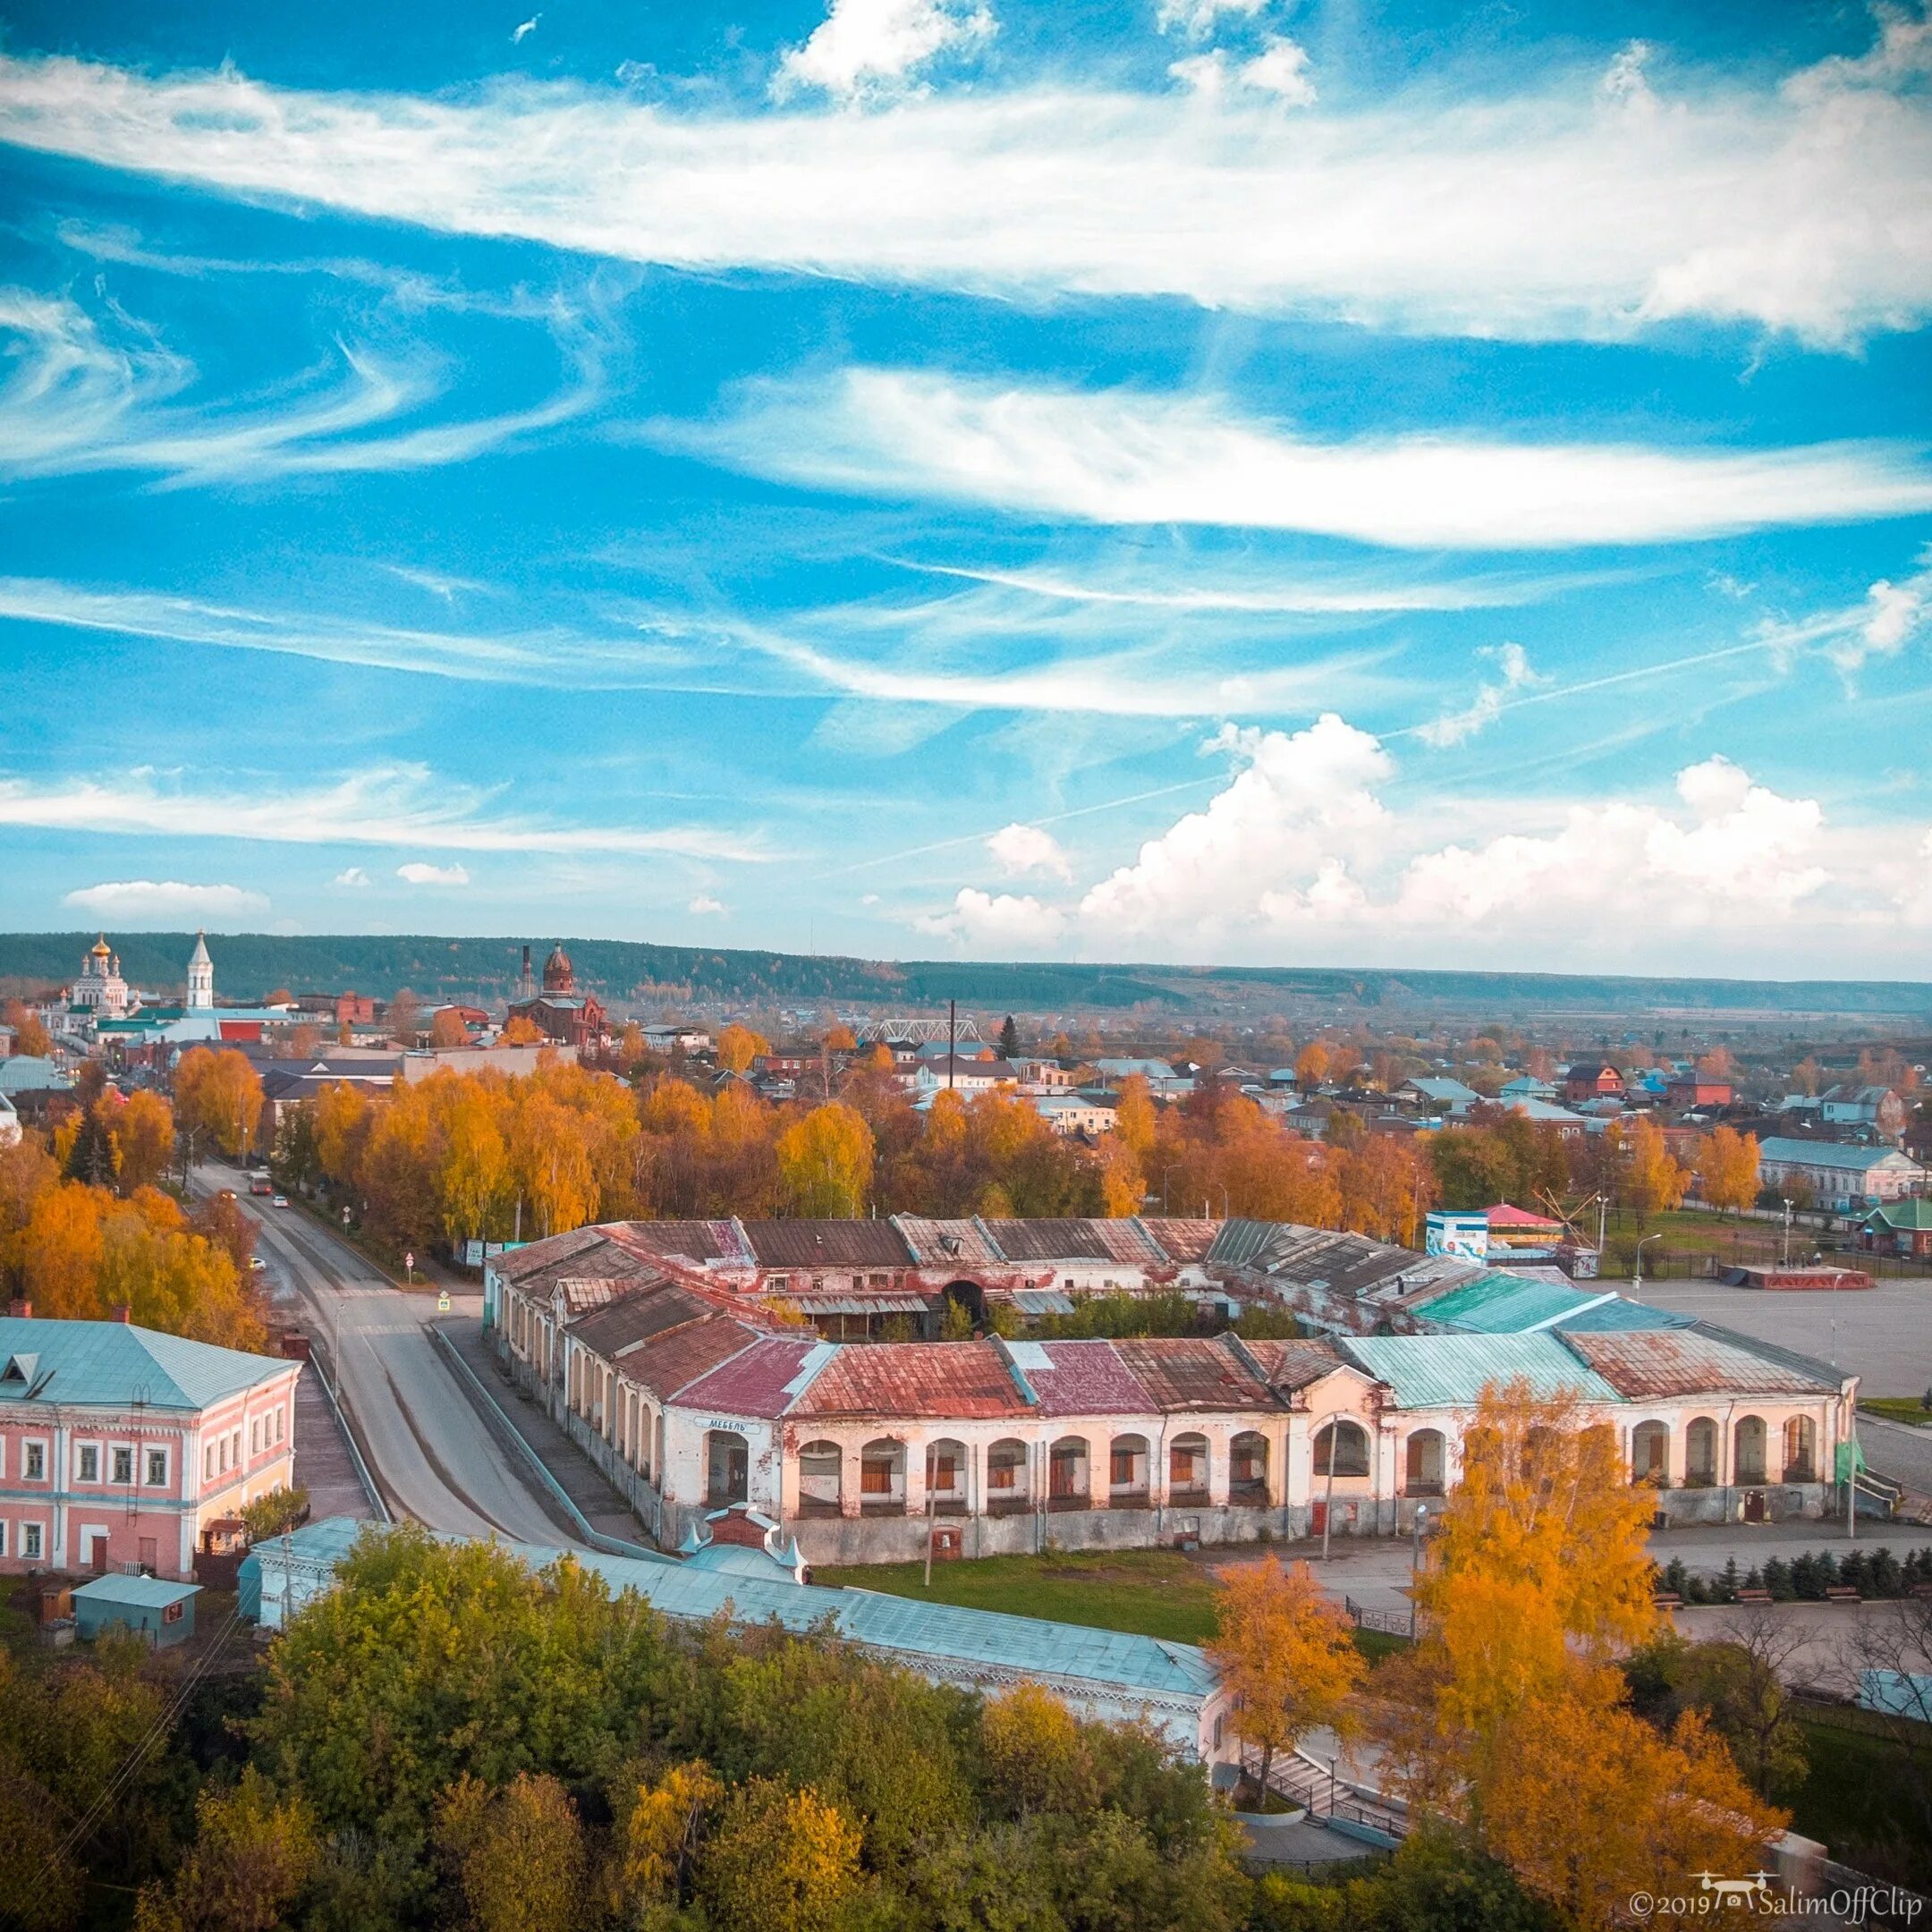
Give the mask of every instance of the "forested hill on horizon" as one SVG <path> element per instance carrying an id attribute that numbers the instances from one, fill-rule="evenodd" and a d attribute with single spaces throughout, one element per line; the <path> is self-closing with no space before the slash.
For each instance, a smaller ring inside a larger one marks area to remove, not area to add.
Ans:
<path id="1" fill-rule="evenodd" d="M 745 949 L 703 948 L 562 936 L 581 986 L 609 1000 L 769 1004 L 835 1002 L 876 1008 L 924 1008 L 953 997 L 969 1005 L 1030 1010 L 1131 1007 L 1141 1002 L 1174 1011 L 1312 999 L 1377 1008 L 1415 1006 L 1482 1008 L 1499 1018 L 1521 1010 L 1645 1013 L 1660 1009 L 1915 1017 L 1932 1015 L 1932 982 L 1746 979 L 1364 969 L 1191 967 L 1125 963 L 890 962 Z M 254 999 L 279 987 L 299 994 L 354 990 L 382 998 L 406 985 L 424 998 L 509 996 L 521 970 L 522 938 L 427 936 L 210 934 L 219 997 L 231 1001 Z M 88 931 L 0 935 L 0 985 L 17 991 L 69 982 L 97 935 Z M 131 984 L 162 992 L 181 986 L 193 932 L 110 934 Z M 555 936 L 531 936 L 532 958 L 539 969 Z"/>

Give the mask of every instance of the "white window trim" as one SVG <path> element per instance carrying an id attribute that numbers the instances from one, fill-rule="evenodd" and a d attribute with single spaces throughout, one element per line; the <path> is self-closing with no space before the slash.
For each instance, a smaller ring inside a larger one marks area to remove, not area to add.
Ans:
<path id="1" fill-rule="evenodd" d="M 47 1549 L 47 1525 L 44 1520 L 23 1520 L 20 1521 L 21 1539 L 21 1560 L 44 1562 L 48 1560 Z M 28 1548 L 29 1532 L 36 1532 L 38 1546 L 36 1550 Z"/>
<path id="2" fill-rule="evenodd" d="M 168 1445 L 149 1443 L 142 1445 L 140 1454 L 141 1488 L 169 1492 L 174 1487 L 172 1477 L 172 1450 Z M 159 1483 L 150 1482 L 148 1474 L 149 1459 L 157 1455 L 162 1459 L 163 1475 Z"/>
<path id="3" fill-rule="evenodd" d="M 133 1487 L 139 1486 L 139 1474 L 140 1467 L 140 1446 L 131 1441 L 111 1442 L 107 1445 L 106 1476 L 103 1479 L 114 1487 Z M 131 1473 L 125 1483 L 113 1474 L 114 1457 L 123 1450 L 129 1454 Z"/>
<path id="4" fill-rule="evenodd" d="M 71 1481 L 73 1487 L 101 1487 L 106 1479 L 99 1471 L 106 1466 L 100 1456 L 105 1445 L 98 1439 L 76 1439 L 72 1445 Z M 91 1478 L 84 1477 L 81 1472 L 83 1453 L 91 1449 L 96 1454 L 96 1474 Z"/>
<path id="5" fill-rule="evenodd" d="M 48 1437 L 22 1437 L 21 1442 L 21 1481 L 45 1482 L 49 1481 L 48 1471 L 51 1467 L 51 1442 Z M 29 1471 L 30 1452 L 37 1448 L 40 1453 L 41 1472 L 38 1477 Z"/>

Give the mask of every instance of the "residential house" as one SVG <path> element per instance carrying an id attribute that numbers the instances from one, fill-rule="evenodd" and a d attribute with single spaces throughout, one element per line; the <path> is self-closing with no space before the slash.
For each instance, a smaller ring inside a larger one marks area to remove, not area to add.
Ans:
<path id="1" fill-rule="evenodd" d="M 1725 1108 L 1733 1104 L 1735 1092 L 1732 1082 L 1699 1074 L 1694 1072 L 1673 1075 L 1665 1086 L 1663 1097 L 1667 1106 L 1674 1108 L 1705 1110 Z"/>
<path id="2" fill-rule="evenodd" d="M 1805 1185 L 1815 1205 L 1843 1214 L 1923 1192 L 1928 1172 L 1895 1148 L 1775 1137 L 1763 1140 L 1759 1147 L 1759 1176 L 1764 1187 L 1778 1190 L 1796 1182 Z"/>
<path id="3" fill-rule="evenodd" d="M 1567 1068 L 1563 1076 L 1563 1097 L 1572 1104 L 1605 1099 L 1621 1100 L 1626 1093 L 1626 1084 L 1621 1072 L 1612 1064 L 1599 1061 L 1579 1061 Z"/>
<path id="4" fill-rule="evenodd" d="M 1835 1130 L 1862 1129 L 1880 1138 L 1896 1141 L 1905 1130 L 1909 1110 L 1899 1094 L 1884 1086 L 1847 1084 L 1831 1087 L 1818 1097 L 1818 1116 L 1825 1125 Z"/>
<path id="5" fill-rule="evenodd" d="M 1932 1199 L 1916 1198 L 1895 1200 L 1873 1208 L 1866 1216 L 1860 1226 L 1860 1245 L 1870 1251 L 1915 1258 L 1932 1258 Z"/>

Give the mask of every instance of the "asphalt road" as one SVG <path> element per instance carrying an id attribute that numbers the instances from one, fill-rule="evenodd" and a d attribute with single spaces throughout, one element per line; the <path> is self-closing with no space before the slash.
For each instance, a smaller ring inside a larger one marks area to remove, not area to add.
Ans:
<path id="1" fill-rule="evenodd" d="M 266 1200 L 240 1194 L 240 1205 L 260 1226 L 258 1251 L 266 1262 L 278 1298 L 300 1304 L 312 1335 L 340 1368 L 341 1388 L 374 1476 L 392 1512 L 442 1531 L 556 1546 L 566 1539 L 557 1520 L 519 1473 L 426 1332 L 436 1311 L 434 1295 L 404 1293 L 374 1271 L 360 1256 L 296 1208 L 275 1210 Z M 204 1165 L 196 1171 L 196 1185 L 206 1192 L 234 1184 L 233 1170 Z M 458 1296 L 452 1308 L 479 1318 L 480 1297 Z"/>

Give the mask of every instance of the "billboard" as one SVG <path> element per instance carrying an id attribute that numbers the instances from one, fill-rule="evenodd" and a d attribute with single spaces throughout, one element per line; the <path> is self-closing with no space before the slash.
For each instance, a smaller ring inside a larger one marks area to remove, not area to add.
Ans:
<path id="1" fill-rule="evenodd" d="M 1430 1212 L 1426 1217 L 1426 1251 L 1432 1256 L 1445 1256 L 1476 1261 L 1487 1260 L 1489 1235 L 1487 1212 Z"/>

